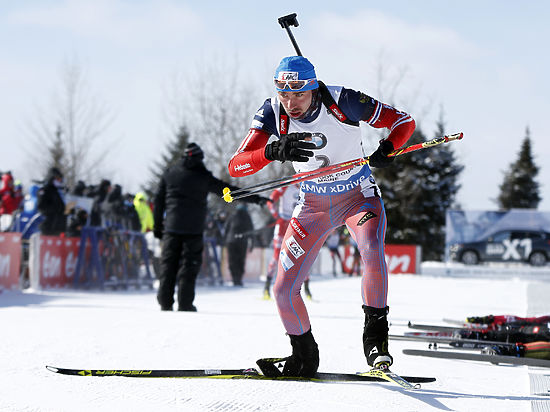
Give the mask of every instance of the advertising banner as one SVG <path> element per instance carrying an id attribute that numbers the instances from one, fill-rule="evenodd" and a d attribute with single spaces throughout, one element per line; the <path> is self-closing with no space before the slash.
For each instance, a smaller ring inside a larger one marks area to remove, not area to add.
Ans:
<path id="1" fill-rule="evenodd" d="M 19 277 L 22 251 L 21 240 L 21 233 L 2 232 L 0 235 L 0 288 L 12 289 L 19 288 Z"/>
<path id="2" fill-rule="evenodd" d="M 54 236 L 43 236 L 41 235 L 34 238 L 30 249 L 30 259 L 35 261 L 37 265 L 31 265 L 31 286 L 36 289 L 45 288 L 71 286 L 76 264 L 80 242 L 80 238 L 69 238 Z"/>
<path id="3" fill-rule="evenodd" d="M 388 273 L 393 274 L 419 274 L 421 271 L 420 267 L 421 261 L 421 247 L 417 245 L 402 245 L 390 244 L 385 246 L 385 254 Z"/>

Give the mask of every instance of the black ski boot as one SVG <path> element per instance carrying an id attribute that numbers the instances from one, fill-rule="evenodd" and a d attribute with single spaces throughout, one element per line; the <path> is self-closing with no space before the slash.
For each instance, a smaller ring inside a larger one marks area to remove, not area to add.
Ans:
<path id="1" fill-rule="evenodd" d="M 310 300 L 312 300 L 312 296 L 311 292 L 309 288 L 309 279 L 304 281 L 304 290 L 306 297 Z"/>
<path id="2" fill-rule="evenodd" d="M 271 277 L 267 277 L 266 280 L 264 287 L 263 298 L 265 300 L 269 300 L 271 299 L 270 290 L 272 279 Z"/>
<path id="3" fill-rule="evenodd" d="M 304 377 L 313 377 L 317 371 L 319 364 L 319 355 L 318 346 L 310 330 L 302 335 L 289 335 L 293 350 L 291 356 L 287 358 L 283 371 L 283 376 Z"/>
<path id="4" fill-rule="evenodd" d="M 393 363 L 393 359 L 388 350 L 388 333 L 389 329 L 387 319 L 389 307 L 381 308 L 376 308 L 364 305 L 362 306 L 365 313 L 365 322 L 363 336 L 363 341 L 364 353 L 366 357 L 368 365 L 375 368 L 388 367 Z"/>

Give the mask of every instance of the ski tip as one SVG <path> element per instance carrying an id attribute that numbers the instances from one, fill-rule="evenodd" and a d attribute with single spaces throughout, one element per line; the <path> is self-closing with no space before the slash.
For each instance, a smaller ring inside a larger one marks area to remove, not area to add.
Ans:
<path id="1" fill-rule="evenodd" d="M 59 369 L 55 367 L 46 365 L 46 369 L 52 372 L 57 373 L 59 372 Z"/>

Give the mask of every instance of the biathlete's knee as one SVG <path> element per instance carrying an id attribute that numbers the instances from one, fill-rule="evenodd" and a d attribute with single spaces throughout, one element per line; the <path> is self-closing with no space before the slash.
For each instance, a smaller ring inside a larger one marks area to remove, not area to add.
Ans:
<path id="1" fill-rule="evenodd" d="M 277 306 L 281 310 L 285 310 L 285 308 L 291 308 L 292 304 L 291 303 L 293 294 L 295 293 L 294 289 L 291 290 L 287 284 L 286 286 L 284 282 L 278 282 L 276 281 L 273 288 L 273 293 Z"/>

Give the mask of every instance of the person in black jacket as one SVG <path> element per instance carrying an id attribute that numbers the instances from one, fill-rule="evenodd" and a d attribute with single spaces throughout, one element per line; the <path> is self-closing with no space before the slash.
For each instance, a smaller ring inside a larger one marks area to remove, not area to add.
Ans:
<path id="1" fill-rule="evenodd" d="M 45 184 L 41 187 L 38 196 L 37 208 L 44 218 L 40 225 L 40 230 L 43 235 L 57 236 L 64 232 L 66 228 L 65 203 L 60 192 L 63 186 L 63 175 L 58 168 L 52 167 L 49 172 L 45 180 Z"/>
<path id="2" fill-rule="evenodd" d="M 111 226 L 119 229 L 123 227 L 124 213 L 124 199 L 122 195 L 122 189 L 119 184 L 115 184 L 109 192 L 101 204 L 102 222 L 103 226 Z"/>
<path id="3" fill-rule="evenodd" d="M 72 209 L 72 213 L 68 216 L 68 223 L 66 233 L 66 237 L 81 237 L 82 229 L 87 223 L 88 218 L 88 214 L 86 210 L 81 208 Z"/>
<path id="4" fill-rule="evenodd" d="M 108 194 L 111 189 L 111 183 L 108 179 L 103 179 L 99 185 L 97 189 L 93 195 L 93 203 L 90 218 L 90 226 L 102 226 L 102 204 L 105 200 Z"/>
<path id="5" fill-rule="evenodd" d="M 154 200 L 154 234 L 157 239 L 163 239 L 157 298 L 162 310 L 168 311 L 172 309 L 176 284 L 178 288 L 177 297 L 179 311 L 197 311 L 193 303 L 195 295 L 195 282 L 202 263 L 203 241 L 203 234 L 207 212 L 207 197 L 209 192 L 221 196 L 224 188 L 228 187 L 232 190 L 239 189 L 214 177 L 203 163 L 204 153 L 196 143 L 189 143 L 182 158 L 166 170 L 160 180 Z M 245 201 L 258 204 L 265 204 L 266 199 L 256 195 L 245 197 Z"/>

